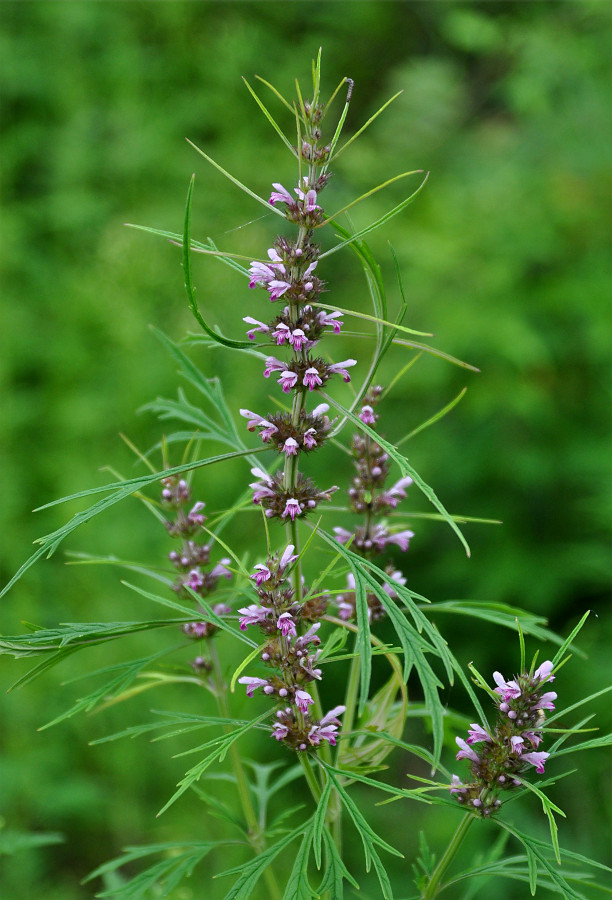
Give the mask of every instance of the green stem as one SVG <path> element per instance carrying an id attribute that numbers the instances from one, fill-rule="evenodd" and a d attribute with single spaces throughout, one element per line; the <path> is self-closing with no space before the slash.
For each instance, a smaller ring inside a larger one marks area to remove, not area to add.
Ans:
<path id="1" fill-rule="evenodd" d="M 432 900 L 436 895 L 440 889 L 440 882 L 442 878 L 457 852 L 469 828 L 476 817 L 473 813 L 466 813 L 463 817 L 444 854 L 433 872 L 426 886 L 421 895 L 421 900 Z"/>
<path id="2" fill-rule="evenodd" d="M 262 832 L 253 804 L 246 775 L 236 743 L 230 745 L 230 759 L 236 782 L 237 791 L 248 831 L 248 838 L 249 842 L 258 855 L 266 849 L 265 837 Z M 214 641 L 209 641 L 209 648 L 210 656 L 213 666 L 213 673 L 216 689 L 215 693 L 220 714 L 227 719 L 231 718 L 231 713 L 227 699 L 227 686 L 224 681 L 219 660 Z M 271 900 L 280 900 L 281 892 L 272 869 L 268 866 L 264 872 L 264 876 Z"/>
<path id="3" fill-rule="evenodd" d="M 360 656 L 356 651 L 357 638 L 355 638 L 354 655 L 351 661 L 351 666 L 347 683 L 345 698 L 345 702 L 346 710 L 343 716 L 343 734 L 348 735 L 352 730 L 355 718 L 355 714 L 359 689 L 361 662 Z M 347 736 L 342 742 L 338 749 L 338 756 L 340 753 L 340 747 L 344 748 L 349 740 Z"/>
<path id="4" fill-rule="evenodd" d="M 307 754 L 305 753 L 299 753 L 299 760 L 302 766 L 306 780 L 315 801 L 318 805 L 322 793 L 320 785 Z"/>

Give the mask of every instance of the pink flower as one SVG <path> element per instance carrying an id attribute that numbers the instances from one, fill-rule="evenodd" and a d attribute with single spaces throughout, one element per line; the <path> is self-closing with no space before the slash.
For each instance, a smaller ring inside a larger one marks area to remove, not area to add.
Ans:
<path id="1" fill-rule="evenodd" d="M 292 197 L 282 184 L 278 183 L 273 183 L 273 187 L 275 190 L 270 194 L 269 203 L 274 206 L 276 203 L 281 202 L 291 205 L 295 202 Z"/>
<path id="2" fill-rule="evenodd" d="M 360 420 L 365 424 L 370 425 L 375 424 L 376 418 L 372 407 L 368 405 L 363 406 L 359 415 Z"/>
<path id="3" fill-rule="evenodd" d="M 410 476 L 405 476 L 389 489 L 382 494 L 381 498 L 395 509 L 400 499 L 405 499 L 406 495 L 405 488 L 412 484 L 413 480 Z"/>
<path id="4" fill-rule="evenodd" d="M 272 280 L 276 278 L 276 273 L 274 268 L 268 264 L 257 261 L 252 261 L 249 271 L 250 277 L 249 288 L 254 289 L 258 284 L 266 287 Z"/>
<path id="5" fill-rule="evenodd" d="M 270 578 L 272 574 L 270 570 L 266 565 L 262 564 L 258 564 L 254 567 L 256 571 L 255 574 L 250 576 L 252 580 L 255 580 L 258 587 L 264 582 Z"/>
<path id="6" fill-rule="evenodd" d="M 314 418 L 322 416 L 329 411 L 329 405 L 326 403 L 321 403 L 314 408 L 311 414 Z"/>
<path id="7" fill-rule="evenodd" d="M 258 624 L 266 620 L 269 614 L 269 610 L 256 604 L 251 604 L 248 606 L 237 611 L 243 615 L 239 620 L 239 625 L 241 630 L 246 630 L 249 625 Z"/>
<path id="8" fill-rule="evenodd" d="M 314 427 L 307 430 L 304 434 L 304 444 L 307 449 L 313 449 L 317 445 L 316 438 L 316 430 Z"/>
<path id="9" fill-rule="evenodd" d="M 306 691 L 299 689 L 295 693 L 295 702 L 297 706 L 303 714 L 307 714 L 308 706 L 314 704 L 314 701 L 311 695 Z"/>
<path id="10" fill-rule="evenodd" d="M 534 766 L 539 774 L 544 773 L 544 765 L 546 760 L 550 754 L 543 751 L 541 752 L 536 752 L 524 753 L 522 756 L 522 760 L 527 762 Z"/>
<path id="11" fill-rule="evenodd" d="M 231 580 L 232 575 L 231 571 L 227 567 L 231 561 L 229 558 L 224 558 L 211 570 L 210 575 L 216 578 L 224 577 Z"/>
<path id="12" fill-rule="evenodd" d="M 542 663 L 534 673 L 533 677 L 533 681 L 537 683 L 542 683 L 554 680 L 554 676 L 551 674 L 553 669 L 553 663 L 549 660 Z"/>
<path id="13" fill-rule="evenodd" d="M 290 282 L 275 279 L 268 282 L 267 287 L 270 293 L 270 300 L 274 301 L 280 298 L 291 286 Z"/>
<path id="14" fill-rule="evenodd" d="M 272 336 L 276 339 L 277 345 L 283 345 L 285 341 L 290 337 L 290 331 L 289 326 L 281 322 L 277 325 L 275 329 L 272 333 Z"/>
<path id="15" fill-rule="evenodd" d="M 385 540 L 385 544 L 395 544 L 404 552 L 406 552 L 409 546 L 410 539 L 414 537 L 414 532 L 408 530 L 397 532 L 397 533 L 388 535 Z"/>
<path id="16" fill-rule="evenodd" d="M 542 694 L 537 703 L 537 708 L 554 710 L 554 705 L 553 701 L 557 698 L 557 693 L 553 692 L 549 692 Z"/>
<path id="17" fill-rule="evenodd" d="M 297 632 L 295 624 L 291 615 L 288 611 L 280 615 L 277 620 L 277 627 L 283 636 L 295 636 Z"/>
<path id="18" fill-rule="evenodd" d="M 273 734 L 274 738 L 278 741 L 283 740 L 287 735 L 289 731 L 288 726 L 279 722 L 277 722 L 272 725 L 273 730 Z"/>
<path id="19" fill-rule="evenodd" d="M 345 323 L 337 320 L 341 317 L 342 313 L 336 311 L 328 313 L 323 310 L 317 314 L 318 323 L 322 326 L 331 326 L 335 334 L 340 334 L 341 326 Z"/>
<path id="20" fill-rule="evenodd" d="M 286 505 L 281 517 L 286 518 L 287 516 L 291 516 L 292 522 L 296 516 L 301 515 L 302 509 L 297 499 L 293 498 L 287 499 Z"/>
<path id="21" fill-rule="evenodd" d="M 449 789 L 451 794 L 456 793 L 461 793 L 464 787 L 459 777 L 455 775 L 452 775 L 451 780 L 451 784 Z"/>
<path id="22" fill-rule="evenodd" d="M 480 763 L 480 758 L 469 746 L 463 739 L 456 737 L 455 740 L 460 749 L 456 756 L 457 761 L 458 760 L 465 758 L 477 763 Z"/>
<path id="23" fill-rule="evenodd" d="M 350 376 L 347 369 L 357 364 L 357 361 L 353 359 L 350 359 L 328 366 L 327 369 L 328 374 L 340 374 L 345 382 L 350 382 Z"/>
<path id="24" fill-rule="evenodd" d="M 253 697 L 254 692 L 259 688 L 267 686 L 268 684 L 267 680 L 253 677 L 244 676 L 238 679 L 239 683 L 246 685 L 246 691 L 247 697 Z"/>
<path id="25" fill-rule="evenodd" d="M 524 740 L 521 736 L 511 736 L 510 740 L 512 751 L 518 755 L 521 755 L 523 750 Z"/>
<path id="26" fill-rule="evenodd" d="M 504 702 L 510 699 L 517 699 L 521 694 L 521 690 L 518 684 L 514 681 L 506 682 L 501 674 L 497 671 L 493 673 L 493 678 L 498 686 L 494 689 L 502 698 Z"/>
<path id="27" fill-rule="evenodd" d="M 185 583 L 188 587 L 195 591 L 196 591 L 204 585 L 204 578 L 201 572 L 198 568 L 190 570 L 189 574 L 188 579 Z"/>
<path id="28" fill-rule="evenodd" d="M 289 393 L 290 391 L 295 385 L 297 383 L 298 377 L 296 373 L 285 369 L 281 374 L 278 380 L 278 384 L 280 384 L 284 393 Z"/>
<path id="29" fill-rule="evenodd" d="M 248 420 L 247 426 L 247 430 L 252 432 L 255 431 L 255 428 L 265 421 L 262 417 L 255 413 L 249 410 L 245 409 L 240 409 L 239 411 L 240 415 Z"/>
<path id="30" fill-rule="evenodd" d="M 205 506 L 204 502 L 198 501 L 192 508 L 188 514 L 187 518 L 190 523 L 196 525 L 202 525 L 205 520 L 205 516 L 201 515 L 201 511 Z"/>
<path id="31" fill-rule="evenodd" d="M 340 526 L 337 526 L 333 528 L 337 539 L 340 543 L 344 544 L 348 543 L 353 534 L 354 533 Z"/>
<path id="32" fill-rule="evenodd" d="M 491 735 L 483 728 L 477 724 L 471 724 L 470 729 L 468 733 L 467 744 L 471 745 L 472 744 L 484 741 L 491 744 L 492 740 Z"/>
<path id="33" fill-rule="evenodd" d="M 283 362 L 274 357 L 270 357 L 266 358 L 264 373 L 264 377 L 268 378 L 273 371 L 282 371 L 286 369 L 286 363 Z"/>
<path id="34" fill-rule="evenodd" d="M 537 749 L 542 739 L 541 735 L 535 732 L 531 731 L 523 731 L 523 737 L 530 741 L 533 746 Z"/>
<path id="35" fill-rule="evenodd" d="M 252 324 L 254 327 L 247 332 L 247 336 L 249 340 L 254 340 L 254 336 L 256 332 L 268 333 L 270 330 L 269 326 L 249 316 L 243 317 L 243 321 L 244 321 L 248 324 Z"/>
<path id="36" fill-rule="evenodd" d="M 286 456 L 297 455 L 299 446 L 297 441 L 293 437 L 288 437 L 285 442 L 282 449 Z"/>
<path id="37" fill-rule="evenodd" d="M 304 386 L 308 387 L 310 391 L 313 391 L 316 386 L 322 385 L 322 380 L 320 377 L 319 372 L 315 367 L 311 367 L 306 370 L 303 378 L 303 382 Z"/>
<path id="38" fill-rule="evenodd" d="M 279 572 L 284 572 L 285 568 L 293 563 L 299 556 L 293 554 L 294 549 L 294 545 L 289 544 L 286 548 L 279 562 L 278 568 Z"/>
<path id="39" fill-rule="evenodd" d="M 293 346 L 294 350 L 299 351 L 301 350 L 303 345 L 307 342 L 307 338 L 303 330 L 298 328 L 289 334 L 289 343 Z"/>

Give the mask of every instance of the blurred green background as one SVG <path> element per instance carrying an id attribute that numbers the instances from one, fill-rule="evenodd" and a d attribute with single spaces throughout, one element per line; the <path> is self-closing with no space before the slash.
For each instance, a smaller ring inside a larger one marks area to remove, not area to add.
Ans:
<path id="1" fill-rule="evenodd" d="M 480 376 L 425 356 L 399 381 L 382 410 L 381 430 L 396 441 L 468 387 L 466 398 L 451 414 L 403 447 L 451 512 L 502 519 L 502 526 L 465 526 L 474 556 L 468 561 L 448 527 L 415 518 L 416 537 L 403 564 L 410 586 L 433 600 L 464 598 L 512 603 L 548 617 L 552 627 L 565 635 L 586 609 L 594 609 L 580 643 L 588 659 L 573 661 L 556 682 L 560 698 L 569 703 L 604 686 L 607 672 L 609 427 L 610 173 L 610 5 L 602 2 L 325 2 L 3 2 L 0 11 L 3 148 L 1 381 L 3 499 L 0 562 L 4 584 L 24 560 L 35 537 L 54 530 L 81 507 L 76 502 L 31 516 L 34 506 L 111 479 L 104 465 L 128 476 L 141 472 L 118 433 L 146 450 L 175 427 L 137 409 L 155 397 L 176 395 L 175 366 L 148 328 L 151 323 L 178 341 L 193 326 L 183 293 L 179 251 L 161 240 L 123 227 L 129 221 L 180 232 L 188 179 L 196 171 L 193 233 L 230 251 L 261 256 L 276 234 L 276 219 L 226 181 L 184 142 L 187 136 L 264 197 L 275 180 L 292 185 L 293 163 L 239 80 L 259 73 L 291 97 L 296 75 L 307 93 L 311 59 L 322 45 L 325 94 L 345 75 L 356 80 L 346 133 L 354 131 L 394 92 L 404 92 L 339 161 L 324 200 L 329 211 L 405 169 L 430 169 L 430 182 L 415 204 L 371 237 L 394 305 L 399 295 L 388 241 L 397 252 L 409 307 L 406 325 L 436 334 L 430 343 L 481 368 Z M 149 717 L 148 708 L 201 710 L 209 701 L 187 689 L 170 688 L 40 733 L 35 730 L 71 704 L 92 682 L 63 685 L 82 672 L 153 650 L 165 631 L 75 657 L 19 692 L 0 695 L 0 814 L 9 830 L 63 833 L 64 843 L 0 858 L 0 896 L 22 900 L 36 895 L 58 900 L 92 897 L 95 889 L 79 880 L 126 845 L 205 836 L 223 831 L 194 794 L 154 819 L 185 767 L 169 757 L 183 746 L 137 740 L 90 747 L 88 741 Z M 20 633 L 23 624 L 148 618 L 152 609 L 118 583 L 122 573 L 101 567 L 67 567 L 60 553 L 32 569 L 2 602 L 0 628 L 4 634 Z M 603 857 L 607 829 L 603 753 L 592 753 L 552 793 L 569 815 L 560 828 L 562 845 Z M 74 536 L 65 549 L 120 556 L 156 566 L 168 551 L 168 538 L 143 506 L 132 499 Z M 215 260 L 193 259 L 200 304 L 228 336 L 243 337 L 242 315 L 269 316 L 264 297 Z M 390 861 L 399 886 L 416 854 L 419 829 L 427 830 L 433 851 L 441 852 L 454 824 L 434 809 L 374 806 L 370 792 L 355 790 L 375 825 L 391 828 L 407 861 Z M 517 641 L 510 632 L 441 617 L 438 623 L 461 662 L 510 673 L 517 667 Z M 254 358 L 196 349 L 192 356 L 207 374 L 222 376 L 231 408 L 269 409 L 268 387 Z M 320 264 L 334 303 L 368 310 L 362 273 L 347 251 Z M 193 481 L 210 510 L 226 508 L 242 490 L 249 472 L 239 461 L 220 473 L 207 470 Z M 241 859 L 216 856 L 173 896 L 186 899 L 222 896 L 230 882 L 210 883 L 210 873 Z M 356 227 L 381 215 L 410 191 L 403 181 L 363 203 L 352 215 Z M 351 474 L 331 448 L 315 459 L 319 484 L 347 484 Z M 252 538 L 254 518 L 237 518 L 230 538 L 256 558 L 263 546 Z M 363 886 L 361 897 L 377 897 L 376 885 L 364 873 L 358 845 L 349 843 L 349 866 Z M 512 815 L 535 834 L 545 829 L 537 804 L 525 804 Z M 345 338 L 329 349 L 338 360 L 361 352 L 370 344 Z M 386 382 L 412 356 L 396 347 L 379 375 Z M 2 657 L 0 681 L 7 688 L 27 667 Z M 244 747 L 257 759 L 285 758 L 267 740 Z M 403 784 L 411 761 L 397 752 L 390 758 L 391 776 Z M 501 883 L 494 893 L 508 900 L 525 897 L 526 886 Z M 269 94 L 271 105 L 292 137 L 290 118 Z M 450 706 L 469 709 L 457 688 L 447 692 Z M 494 831 L 480 828 L 471 843 L 491 844 Z M 414 493 L 404 507 L 427 509 Z"/>

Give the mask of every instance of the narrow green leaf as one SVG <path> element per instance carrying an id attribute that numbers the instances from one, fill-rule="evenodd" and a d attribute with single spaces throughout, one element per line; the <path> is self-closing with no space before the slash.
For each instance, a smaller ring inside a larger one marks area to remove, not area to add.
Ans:
<path id="1" fill-rule="evenodd" d="M 575 638 L 581 630 L 590 614 L 590 609 L 583 616 L 559 649 L 552 660 L 555 668 L 558 665 Z"/>
<path id="2" fill-rule="evenodd" d="M 242 79 L 248 90 L 264 115 L 292 155 L 296 158 L 298 158 L 295 148 L 292 145 L 265 105 L 244 77 Z"/>
<path id="3" fill-rule="evenodd" d="M 331 255 L 341 249 L 348 244 L 352 243 L 384 224 L 406 208 L 418 195 L 424 187 L 430 174 L 426 173 L 425 177 L 416 191 L 373 223 L 357 232 L 348 239 L 321 254 L 319 260 Z M 336 224 L 329 220 L 331 224 Z"/>
<path id="4" fill-rule="evenodd" d="M 322 837 L 325 826 L 325 822 L 328 804 L 331 793 L 332 783 L 328 777 L 327 779 L 317 806 L 317 808 L 312 820 L 312 843 L 315 860 L 317 868 L 321 869 L 321 845 Z"/>
<path id="5" fill-rule="evenodd" d="M 412 438 L 441 419 L 453 409 L 463 398 L 468 390 L 465 386 L 456 397 L 431 417 L 422 423 L 398 441 L 395 443 L 398 448 L 404 443 Z"/>
<path id="6" fill-rule="evenodd" d="M 187 138 L 187 142 L 205 159 L 214 167 L 239 188 L 266 208 L 268 212 L 272 212 L 286 220 L 285 214 L 257 194 L 252 191 L 218 164 L 194 143 Z"/>
<path id="7" fill-rule="evenodd" d="M 188 190 L 185 213 L 183 239 L 183 266 L 186 292 L 188 297 L 190 310 L 202 328 L 212 339 L 221 344 L 236 349 L 240 349 L 251 346 L 248 341 L 237 341 L 226 338 L 209 327 L 203 318 L 199 310 L 195 294 L 195 289 L 193 285 L 190 254 L 191 240 L 190 236 L 191 206 L 195 175 L 192 175 Z"/>
<path id="8" fill-rule="evenodd" d="M 333 305 L 311 301 L 309 305 L 327 310 L 336 311 L 346 315 L 387 326 L 396 330 L 400 330 L 406 333 L 421 336 L 431 336 L 431 333 L 417 331 L 386 320 L 379 317 L 340 307 L 334 304 Z"/>

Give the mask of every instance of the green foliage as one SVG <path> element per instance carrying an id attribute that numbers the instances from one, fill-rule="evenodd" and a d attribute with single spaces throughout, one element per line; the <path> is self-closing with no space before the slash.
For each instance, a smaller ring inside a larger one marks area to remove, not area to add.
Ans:
<path id="1" fill-rule="evenodd" d="M 44 530 L 68 535 L 50 508 L 41 527 L 23 511 L 95 483 L 95 467 L 106 461 L 127 468 L 115 435 L 123 428 L 138 446 L 158 445 L 159 423 L 132 413 L 146 398 L 174 395 L 175 376 L 145 328 L 150 321 L 175 337 L 191 323 L 180 297 L 177 248 L 120 225 L 124 221 L 171 223 L 165 237 L 182 243 L 184 177 L 199 160 L 182 142 L 186 134 L 262 196 L 286 171 L 286 146 L 261 154 L 271 121 L 259 115 L 247 91 L 236 91 L 237 74 L 256 72 L 272 46 L 275 70 L 262 72 L 289 94 L 292 78 L 322 42 L 332 82 L 346 73 L 356 80 L 352 104 L 342 115 L 349 134 L 361 133 L 346 155 L 340 142 L 334 183 L 339 209 L 391 171 L 425 164 L 433 173 L 409 216 L 395 215 L 393 240 L 412 327 L 435 332 L 440 354 L 475 362 L 486 376 L 470 383 L 460 411 L 423 430 L 445 401 L 463 391 L 466 370 L 440 365 L 425 351 L 388 397 L 389 442 L 412 434 L 411 461 L 451 509 L 506 522 L 502 528 L 465 527 L 475 557 L 468 566 L 437 520 L 415 504 L 413 523 L 418 521 L 410 585 L 435 601 L 423 613 L 455 646 L 459 665 L 476 658 L 482 671 L 513 666 L 514 643 L 489 639 L 495 625 L 511 628 L 515 609 L 525 634 L 551 640 L 552 629 L 565 634 L 586 608 L 603 609 L 608 586 L 607 513 L 600 495 L 608 470 L 606 383 L 609 334 L 604 318 L 609 275 L 607 188 L 609 181 L 608 52 L 610 16 L 605 4 L 583 1 L 560 4 L 139 4 L 67 4 L 59 16 L 53 4 L 4 3 L 0 42 L 4 105 L 5 238 L 0 378 L 5 403 L 3 473 L 2 583 L 7 584 L 24 556 L 23 547 Z M 109 566 L 62 569 L 59 554 L 44 562 L 49 544 L 36 551 L 41 562 L 3 602 L 1 631 L 17 634 L 22 619 L 42 623 L 39 680 L 2 700 L 3 752 L 0 781 L 4 815 L 23 833 L 49 828 L 66 833 L 69 847 L 6 858 L 1 892 L 21 900 L 36 890 L 53 900 L 81 900 L 78 878 L 100 860 L 138 842 L 176 779 L 164 745 L 123 742 L 83 750 L 93 727 L 124 732 L 135 717 L 127 702 L 105 708 L 104 689 L 75 702 L 104 708 L 94 723 L 71 716 L 43 752 L 24 738 L 49 719 L 63 718 L 68 701 L 52 666 L 60 659 L 69 679 L 81 672 L 73 647 L 89 646 L 111 697 L 131 668 L 121 642 L 90 623 L 138 621 L 133 605 L 146 597 L 119 589 Z M 153 402 L 146 410 L 234 449 L 245 444 L 233 421 L 238 406 L 266 401 L 236 370 L 237 355 L 211 348 L 219 333 L 242 338 L 244 267 L 231 255 L 214 267 L 210 258 L 238 246 L 232 230 L 257 216 L 258 203 L 202 167 L 193 201 L 193 221 L 214 240 L 191 241 L 192 265 L 214 339 L 192 345 L 205 377 L 174 342 L 172 355 L 207 407 L 202 420 L 187 393 Z M 98 558 L 116 554 L 156 565 L 166 546 L 138 505 L 108 506 L 108 515 L 95 518 L 95 538 L 81 530 L 68 544 Z M 596 753 L 581 758 L 575 788 L 561 803 L 569 814 L 563 841 L 590 853 L 609 828 Z M 360 277 L 336 247 L 363 245 L 356 237 L 405 201 L 391 184 L 357 208 L 344 238 L 328 247 L 335 269 L 333 303 L 369 315 Z M 605 704 L 600 675 L 608 660 L 605 620 L 592 618 L 578 648 L 587 655 L 564 685 L 574 709 L 587 697 Z M 519 861 L 482 863 L 503 900 L 522 900 L 536 859 L 539 885 L 564 894 L 559 884 L 530 847 L 531 870 Z M 209 510 L 224 510 L 241 492 L 249 455 L 237 456 L 222 482 L 210 468 L 199 472 Z M 383 384 L 421 347 L 375 325 L 373 360 Z M 370 296 L 394 278 L 383 225 L 367 237 L 383 271 L 366 275 Z M 330 858 L 320 888 L 341 897 L 346 870 L 326 829 L 321 846 Z M 268 205 L 266 215 L 236 233 L 256 255 L 276 231 L 276 216 Z M 152 626 L 126 638 L 139 660 L 155 657 L 166 632 Z M 429 637 L 411 634 L 410 648 L 440 675 L 444 661 Z M 444 827 L 419 803 L 412 815 L 436 848 L 444 842 Z M 237 546 L 252 546 L 252 518 L 232 509 Z M 184 799 L 180 812 L 187 834 L 213 826 Z M 586 862 L 576 858 L 576 891 L 592 891 Z M 94 628 L 88 635 L 50 627 L 67 618 Z M 196 869 L 193 892 L 224 893 Z M 269 113 L 285 134 L 294 126 L 294 111 Z M 389 806 L 368 816 L 379 832 L 388 825 Z M 341 465 L 329 452 L 329 479 L 341 483 Z M 413 719 L 403 745 L 415 746 L 421 722 Z M 213 373 L 227 385 L 226 406 L 220 406 Z M 401 825 L 406 858 L 419 852 Z M 176 706 L 185 696 L 179 683 L 167 687 Z M 127 492 L 126 483 L 144 481 L 116 476 L 116 492 Z M 382 103 L 401 88 L 390 110 L 378 117 Z M 176 432 L 167 441 L 172 448 L 193 432 Z M 584 750 L 605 742 L 598 737 L 584 741 Z M 348 848 L 349 870 L 360 864 Z"/>

